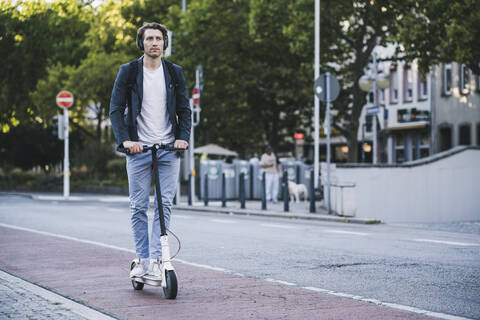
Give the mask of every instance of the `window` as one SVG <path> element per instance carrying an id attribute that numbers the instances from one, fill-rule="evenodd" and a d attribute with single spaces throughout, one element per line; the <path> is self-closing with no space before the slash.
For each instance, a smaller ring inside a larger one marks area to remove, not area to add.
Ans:
<path id="1" fill-rule="evenodd" d="M 429 132 L 423 132 L 420 136 L 419 142 L 420 154 L 420 158 L 423 158 L 429 156 L 430 142 L 430 137 L 428 133 Z"/>
<path id="2" fill-rule="evenodd" d="M 452 132 L 451 127 L 443 127 L 439 129 L 440 135 L 440 151 L 444 151 L 450 149 L 452 146 Z"/>
<path id="3" fill-rule="evenodd" d="M 452 94 L 452 65 L 450 64 L 446 64 L 444 65 L 443 74 L 443 95 L 445 95 L 447 96 Z"/>
<path id="4" fill-rule="evenodd" d="M 428 99 L 428 89 L 427 76 L 422 74 L 419 71 L 418 73 L 418 100 L 424 100 Z"/>
<path id="5" fill-rule="evenodd" d="M 459 145 L 470 145 L 471 143 L 471 128 L 470 124 L 461 124 L 459 128 Z"/>
<path id="6" fill-rule="evenodd" d="M 477 146 L 480 146 L 480 123 L 478 123 L 476 127 L 476 134 L 477 138 L 475 139 L 477 139 L 476 143 L 477 141 Z"/>
<path id="7" fill-rule="evenodd" d="M 371 92 L 368 92 L 368 96 L 367 98 L 368 102 L 373 104 L 374 102 L 374 98 L 373 91 L 369 91 Z"/>
<path id="8" fill-rule="evenodd" d="M 404 136 L 401 134 L 399 134 L 395 136 L 395 161 L 399 163 L 401 163 L 405 161 L 405 145 Z"/>
<path id="9" fill-rule="evenodd" d="M 366 132 L 372 132 L 372 120 L 373 116 L 371 115 L 366 115 L 365 120 Z"/>
<path id="10" fill-rule="evenodd" d="M 476 90 L 480 92 L 480 74 L 479 74 L 477 75 L 476 76 Z"/>
<path id="11" fill-rule="evenodd" d="M 382 89 L 378 90 L 378 104 L 381 105 L 385 105 L 385 89 Z"/>
<path id="12" fill-rule="evenodd" d="M 465 64 L 462 64 L 460 67 L 460 90 L 462 94 L 467 94 L 469 93 L 470 83 L 469 85 L 470 79 L 470 75 L 469 70 Z"/>
<path id="13" fill-rule="evenodd" d="M 409 102 L 413 101 L 413 74 L 412 69 L 410 65 L 405 65 L 404 69 L 403 84 L 403 92 L 404 102 Z"/>
<path id="14" fill-rule="evenodd" d="M 396 70 L 394 68 L 390 70 L 391 78 L 390 97 L 390 102 L 391 104 L 399 102 L 398 101 L 398 76 Z"/>

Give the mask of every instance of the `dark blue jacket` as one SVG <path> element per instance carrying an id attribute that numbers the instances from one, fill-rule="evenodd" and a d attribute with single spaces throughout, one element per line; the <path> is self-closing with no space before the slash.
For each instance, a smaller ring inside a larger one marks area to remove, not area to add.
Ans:
<path id="1" fill-rule="evenodd" d="M 138 141 L 137 124 L 137 118 L 141 111 L 143 96 L 143 57 L 137 60 L 138 65 L 136 79 L 136 83 L 128 88 L 127 86 L 130 64 L 122 65 L 115 81 L 110 103 L 110 118 L 117 144 L 117 150 L 123 150 L 123 141 Z M 171 68 L 176 74 L 177 83 L 176 84 L 165 61 L 162 59 L 167 95 L 167 108 L 170 121 L 172 125 L 172 130 L 176 140 L 184 140 L 189 142 L 191 126 L 191 111 L 182 68 L 178 65 L 172 64 L 173 68 Z M 130 90 L 131 101 L 127 101 L 127 90 Z"/>

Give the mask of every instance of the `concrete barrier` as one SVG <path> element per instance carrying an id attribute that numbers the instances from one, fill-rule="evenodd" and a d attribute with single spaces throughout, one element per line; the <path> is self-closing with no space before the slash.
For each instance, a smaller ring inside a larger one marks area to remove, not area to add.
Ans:
<path id="1" fill-rule="evenodd" d="M 332 196 L 332 208 L 347 208 L 358 218 L 372 218 L 387 222 L 433 222 L 476 221 L 480 219 L 480 148 L 460 146 L 427 158 L 397 165 L 336 164 L 332 180 L 335 185 L 341 185 L 346 182 L 353 183 L 354 187 L 348 188 L 352 193 L 347 193 L 343 189 L 343 196 Z M 338 188 L 334 187 L 333 192 L 338 193 Z M 343 203 L 333 203 L 341 200 Z M 354 208 L 348 207 L 354 204 Z"/>

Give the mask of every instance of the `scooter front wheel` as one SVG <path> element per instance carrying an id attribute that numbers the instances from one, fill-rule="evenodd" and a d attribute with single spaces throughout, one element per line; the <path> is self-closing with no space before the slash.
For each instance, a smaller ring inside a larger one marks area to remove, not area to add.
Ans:
<path id="1" fill-rule="evenodd" d="M 138 282 L 133 279 L 131 280 L 133 288 L 136 290 L 142 290 L 144 287 L 144 283 Z M 134 268 L 135 264 L 135 262 L 133 262 L 132 261 L 130 270 L 132 270 Z"/>
<path id="2" fill-rule="evenodd" d="M 166 283 L 166 287 L 163 288 L 164 294 L 167 299 L 175 299 L 177 295 L 178 289 L 178 284 L 176 275 L 174 270 L 166 270 L 165 273 Z"/>

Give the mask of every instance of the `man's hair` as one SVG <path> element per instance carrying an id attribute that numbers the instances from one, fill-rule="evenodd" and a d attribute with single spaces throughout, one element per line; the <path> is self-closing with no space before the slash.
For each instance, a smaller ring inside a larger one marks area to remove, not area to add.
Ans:
<path id="1" fill-rule="evenodd" d="M 168 38 L 167 37 L 167 28 L 162 24 L 154 22 L 146 22 L 138 29 L 137 34 L 137 40 L 141 40 L 143 43 L 144 38 L 145 30 L 150 29 L 156 29 L 161 31 L 164 39 Z"/>

